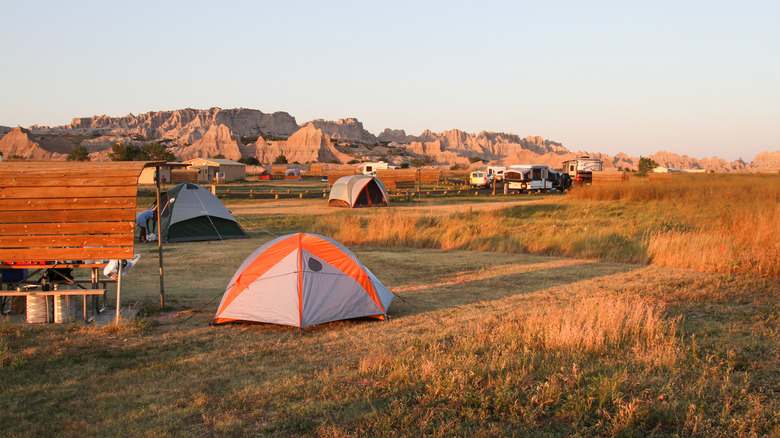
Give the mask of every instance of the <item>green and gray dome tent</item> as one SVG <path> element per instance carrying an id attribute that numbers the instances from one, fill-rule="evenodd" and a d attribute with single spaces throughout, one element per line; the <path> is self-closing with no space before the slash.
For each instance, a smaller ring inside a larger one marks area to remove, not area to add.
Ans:
<path id="1" fill-rule="evenodd" d="M 220 200 L 204 187 L 190 183 L 181 183 L 161 194 L 161 204 L 163 208 L 160 214 L 160 237 L 163 242 L 176 242 L 248 238 L 231 213 Z"/>
<path id="2" fill-rule="evenodd" d="M 349 208 L 379 206 L 388 206 L 388 197 L 387 192 L 383 184 L 378 178 L 367 175 L 352 175 L 339 178 L 331 187 L 328 205 L 332 206 Z"/>

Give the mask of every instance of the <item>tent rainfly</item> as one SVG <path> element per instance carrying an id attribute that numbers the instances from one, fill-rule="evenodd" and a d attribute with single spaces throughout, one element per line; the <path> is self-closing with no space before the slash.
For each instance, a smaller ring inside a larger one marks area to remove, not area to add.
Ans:
<path id="1" fill-rule="evenodd" d="M 230 281 L 223 296 L 214 320 L 215 324 L 230 322 L 257 322 L 287 325 L 301 328 L 333 321 L 363 317 L 386 319 L 388 307 L 394 295 L 359 261 L 355 255 L 340 243 L 320 235 L 297 233 L 276 238 L 257 249 L 240 266 Z"/>
<path id="2" fill-rule="evenodd" d="M 248 238 L 233 216 L 220 200 L 204 187 L 191 183 L 181 183 L 161 194 L 161 204 L 163 208 L 160 214 L 159 234 L 163 242 L 175 242 Z"/>
<path id="3" fill-rule="evenodd" d="M 374 176 L 366 175 L 350 175 L 339 178 L 332 186 L 330 193 L 328 205 L 331 206 L 351 208 L 359 207 L 382 206 L 388 206 L 388 197 L 386 189 L 380 180 Z"/>

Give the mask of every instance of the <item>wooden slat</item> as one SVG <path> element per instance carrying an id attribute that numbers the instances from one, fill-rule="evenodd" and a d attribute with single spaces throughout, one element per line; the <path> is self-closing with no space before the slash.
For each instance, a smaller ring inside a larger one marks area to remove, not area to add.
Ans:
<path id="1" fill-rule="evenodd" d="M 123 198 L 67 198 L 17 199 L 0 199 L 0 211 L 23 210 L 54 210 L 71 209 L 75 210 L 98 209 L 131 209 L 136 207 L 137 197 L 125 197 Z"/>
<path id="2" fill-rule="evenodd" d="M 136 208 L 137 182 L 143 168 L 151 164 L 143 162 L 82 163 L 46 161 L 0 162 L 0 262 L 35 260 L 55 261 L 125 259 L 133 257 L 133 248 Z"/>
<path id="3" fill-rule="evenodd" d="M 80 295 L 103 295 L 107 291 L 104 289 L 61 289 L 63 290 L 49 291 L 42 291 L 38 290 L 34 291 L 0 291 L 0 296 L 6 297 L 11 296 L 46 296 L 69 295 L 77 296 Z"/>
<path id="4" fill-rule="evenodd" d="M 29 249 L 6 249 L 0 248 L 0 261 L 37 260 L 78 260 L 101 259 L 128 259 L 133 258 L 133 246 L 126 247 L 106 247 L 84 248 L 51 248 Z"/>
<path id="5" fill-rule="evenodd" d="M 113 235 L 103 234 L 105 235 L 74 235 L 52 236 L 40 236 L 36 235 L 30 236 L 23 235 L 15 236 L 0 235 L 0 248 L 5 248 L 9 249 L 14 248 L 67 247 L 94 246 L 132 246 L 134 241 L 134 236 L 125 234 Z"/>
<path id="6" fill-rule="evenodd" d="M 137 186 L 115 187 L 68 187 L 61 186 L 57 187 L 0 187 L 0 199 L 29 199 L 33 198 L 70 197 L 92 197 L 96 198 L 113 197 L 125 197 L 137 195 Z"/>
<path id="7" fill-rule="evenodd" d="M 76 177 L 29 176 L 17 173 L 13 176 L 4 177 L 3 172 L 0 172 L 0 176 L 3 180 L 2 187 L 56 187 L 60 186 L 77 187 L 137 186 L 138 182 L 138 178 L 134 176 L 105 175 L 101 176 Z"/>
<path id="8" fill-rule="evenodd" d="M 98 222 L 123 221 L 134 221 L 136 214 L 135 209 L 114 209 L 110 210 L 75 210 L 29 211 L 0 211 L 0 223 L 49 223 L 72 222 L 85 222 L 94 221 Z"/>
<path id="9" fill-rule="evenodd" d="M 41 223 L 19 224 L 4 224 L 0 223 L 0 234 L 5 235 L 51 235 L 80 234 L 134 234 L 135 222 L 124 221 L 122 222 L 100 222 L 78 223 Z"/>
<path id="10" fill-rule="evenodd" d="M 420 170 L 420 181 L 425 182 L 438 182 L 441 177 L 441 171 L 437 170 Z"/>
<path id="11" fill-rule="evenodd" d="M 328 184 L 332 185 L 333 184 L 340 178 L 344 176 L 348 176 L 357 174 L 355 170 L 343 170 L 339 171 L 329 171 L 327 174 L 328 180 Z"/>
<path id="12" fill-rule="evenodd" d="M 42 171 L 48 174 L 55 174 L 58 172 L 84 172 L 93 173 L 103 171 L 121 171 L 132 172 L 139 176 L 144 167 L 149 167 L 165 163 L 159 162 L 147 162 L 137 161 L 129 162 L 125 161 L 119 162 L 73 162 L 49 160 L 29 160 L 25 161 L 5 161 L 0 163 L 0 169 L 11 171 Z"/>

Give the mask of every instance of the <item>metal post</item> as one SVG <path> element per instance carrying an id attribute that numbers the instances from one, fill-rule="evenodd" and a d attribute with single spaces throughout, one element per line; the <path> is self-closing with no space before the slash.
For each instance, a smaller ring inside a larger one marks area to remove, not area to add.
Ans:
<path id="1" fill-rule="evenodd" d="M 159 259 L 160 290 L 160 301 L 161 309 L 165 307 L 164 290 L 164 280 L 163 255 L 160 225 L 161 227 L 160 216 L 162 207 L 160 204 L 161 199 L 160 194 L 160 166 L 156 167 L 157 172 L 156 191 L 157 207 L 156 211 L 157 229 L 157 235 Z"/>
<path id="2" fill-rule="evenodd" d="M 119 326 L 120 320 L 121 298 L 121 284 L 122 282 L 123 260 L 119 259 L 121 260 L 117 260 L 118 264 L 117 281 L 116 309 L 115 324 Z"/>

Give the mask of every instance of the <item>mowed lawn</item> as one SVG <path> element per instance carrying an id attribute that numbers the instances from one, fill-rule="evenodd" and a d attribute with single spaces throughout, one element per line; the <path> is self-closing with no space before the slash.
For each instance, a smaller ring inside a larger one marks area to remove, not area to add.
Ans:
<path id="1" fill-rule="evenodd" d="M 295 225 L 281 220 L 268 232 L 253 228 L 249 239 L 164 245 L 166 308 L 160 309 L 157 244 L 136 244 L 140 263 L 124 278 L 122 305 L 142 310 L 135 321 L 117 326 L 0 325 L 0 361 L 4 383 L 0 401 L 0 428 L 5 436 L 562 436 L 780 436 L 780 303 L 780 279 L 633 264 L 609 263 L 596 260 L 477 251 L 350 246 L 355 253 L 397 297 L 389 307 L 389 322 L 366 319 L 331 323 L 304 329 L 261 324 L 210 325 L 222 293 L 235 270 L 255 248 Z"/>

